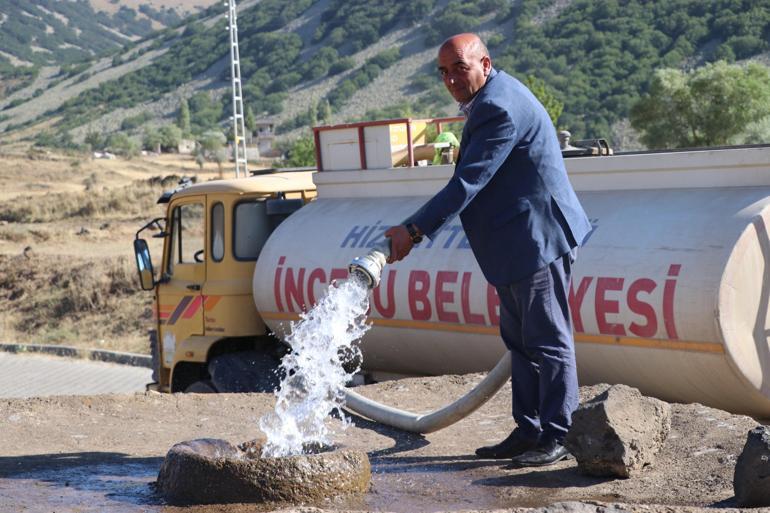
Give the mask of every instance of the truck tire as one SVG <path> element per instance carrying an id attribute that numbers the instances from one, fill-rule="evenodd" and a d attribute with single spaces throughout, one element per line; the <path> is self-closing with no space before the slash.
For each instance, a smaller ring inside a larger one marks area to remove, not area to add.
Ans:
<path id="1" fill-rule="evenodd" d="M 217 393 L 218 391 L 213 383 L 209 378 L 205 380 L 200 380 L 192 383 L 185 389 L 185 393 Z"/>

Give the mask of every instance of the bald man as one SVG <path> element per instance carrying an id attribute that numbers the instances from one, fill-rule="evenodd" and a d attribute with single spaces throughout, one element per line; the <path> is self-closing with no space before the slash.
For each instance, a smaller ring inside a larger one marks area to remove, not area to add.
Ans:
<path id="1" fill-rule="evenodd" d="M 554 126 L 542 105 L 522 83 L 504 72 L 495 70 L 485 45 L 476 34 L 460 34 L 447 39 L 438 51 L 438 69 L 445 85 L 467 119 L 463 130 L 458 161 L 450 182 L 403 224 L 389 229 L 385 235 L 391 239 L 391 262 L 403 259 L 424 235 L 433 238 L 454 216 L 459 215 L 466 235 L 485 278 L 496 288 L 500 301 L 500 332 L 512 360 L 512 415 L 517 428 L 501 443 L 476 449 L 480 458 L 511 459 L 515 466 L 540 466 L 554 464 L 570 455 L 562 444 L 579 400 L 568 293 L 576 249 L 592 228 L 568 180 Z"/>

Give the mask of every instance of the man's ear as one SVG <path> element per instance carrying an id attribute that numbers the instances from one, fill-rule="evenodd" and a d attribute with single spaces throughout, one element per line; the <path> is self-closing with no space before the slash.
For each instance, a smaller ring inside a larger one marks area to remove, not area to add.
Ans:
<path id="1" fill-rule="evenodd" d="M 490 57 L 488 56 L 484 56 L 481 61 L 484 75 L 485 77 L 489 75 L 491 71 L 492 67 L 492 62 Z"/>

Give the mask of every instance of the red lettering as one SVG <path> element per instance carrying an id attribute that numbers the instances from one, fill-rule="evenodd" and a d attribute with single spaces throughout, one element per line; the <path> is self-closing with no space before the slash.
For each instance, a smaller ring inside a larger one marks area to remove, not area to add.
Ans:
<path id="1" fill-rule="evenodd" d="M 276 268 L 274 279 L 274 296 L 277 308 L 279 312 L 284 312 L 283 305 L 281 299 L 280 287 L 280 283 L 282 272 L 282 267 L 284 264 L 287 257 L 283 256 L 279 257 L 278 265 Z"/>
<path id="2" fill-rule="evenodd" d="M 582 303 L 589 287 L 594 277 L 582 277 L 576 293 L 571 283 L 570 287 L 568 300 L 574 326 L 574 330 L 581 333 L 585 331 L 582 320 L 581 309 Z"/>
<path id="3" fill-rule="evenodd" d="M 646 324 L 639 324 L 633 321 L 629 326 L 629 331 L 633 334 L 639 337 L 653 337 L 657 332 L 657 322 L 655 310 L 649 303 L 642 301 L 638 298 L 639 293 L 644 293 L 649 294 L 654 291 L 657 285 L 652 279 L 642 278 L 633 282 L 628 289 L 627 299 L 628 307 L 632 312 L 645 318 Z"/>
<path id="4" fill-rule="evenodd" d="M 461 303 L 464 321 L 466 324 L 476 324 L 483 325 L 485 321 L 483 314 L 475 313 L 471 312 L 470 303 L 470 286 L 472 275 L 471 271 L 463 273 L 461 288 Z"/>
<path id="5" fill-rule="evenodd" d="M 345 268 L 334 268 L 330 271 L 330 275 L 329 279 L 330 283 L 334 283 L 337 280 L 342 280 L 347 279 L 348 275 L 348 270 Z"/>
<path id="6" fill-rule="evenodd" d="M 499 326 L 500 321 L 499 306 L 499 298 L 495 287 L 488 283 L 487 288 L 487 307 L 490 324 L 494 326 Z"/>
<path id="7" fill-rule="evenodd" d="M 444 289 L 445 285 L 457 282 L 458 272 L 454 271 L 438 271 L 436 276 L 435 297 L 435 301 L 438 320 L 441 322 L 446 322 L 459 323 L 459 317 L 457 313 L 448 311 L 444 308 L 446 304 L 450 304 L 454 302 L 454 291 Z"/>
<path id="8" fill-rule="evenodd" d="M 305 302 L 302 288 L 302 284 L 304 281 L 305 268 L 300 268 L 296 280 L 294 278 L 294 269 L 290 267 L 286 269 L 285 283 L 284 288 L 286 296 L 286 301 L 287 309 L 291 312 L 295 312 L 292 300 L 296 301 L 299 309 L 303 309 Z"/>
<path id="9" fill-rule="evenodd" d="M 373 290 L 373 300 L 375 309 L 382 318 L 394 318 L 396 305 L 395 300 L 394 288 L 396 277 L 396 270 L 390 269 L 386 280 L 382 280 L 378 286 Z M 387 280 L 386 293 L 388 305 L 384 306 L 381 299 L 383 284 Z"/>
<path id="10" fill-rule="evenodd" d="M 667 279 L 664 286 L 663 303 L 663 317 L 667 335 L 671 339 L 679 339 L 675 325 L 674 310 L 674 299 L 676 283 L 676 279 Z M 668 276 L 671 277 L 677 277 L 681 269 L 681 264 L 673 264 L 669 267 Z"/>
<path id="11" fill-rule="evenodd" d="M 606 318 L 607 314 L 615 314 L 619 313 L 619 302 L 615 300 L 609 300 L 605 298 L 605 292 L 610 291 L 619 291 L 623 289 L 624 278 L 611 278 L 601 277 L 597 279 L 596 288 L 595 305 L 597 324 L 600 333 L 621 336 L 626 334 L 625 330 L 622 324 L 612 322 L 608 322 Z"/>
<path id="12" fill-rule="evenodd" d="M 307 293 L 308 300 L 310 305 L 314 305 L 316 302 L 314 291 L 314 282 L 318 282 L 325 283 L 326 279 L 326 275 L 323 269 L 319 268 L 314 268 L 310 273 L 308 278 Z"/>
<path id="13" fill-rule="evenodd" d="M 428 296 L 430 285 L 430 277 L 427 271 L 419 270 L 414 270 L 410 272 L 408 283 L 408 298 L 410 313 L 413 319 L 417 320 L 428 321 L 431 317 L 431 307 Z"/>

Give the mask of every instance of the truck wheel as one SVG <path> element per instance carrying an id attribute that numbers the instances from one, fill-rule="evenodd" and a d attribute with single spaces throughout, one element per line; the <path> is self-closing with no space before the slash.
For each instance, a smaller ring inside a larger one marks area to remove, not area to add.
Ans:
<path id="1" fill-rule="evenodd" d="M 207 379 L 194 382 L 185 389 L 185 393 L 216 393 L 218 392 L 212 381 Z"/>

